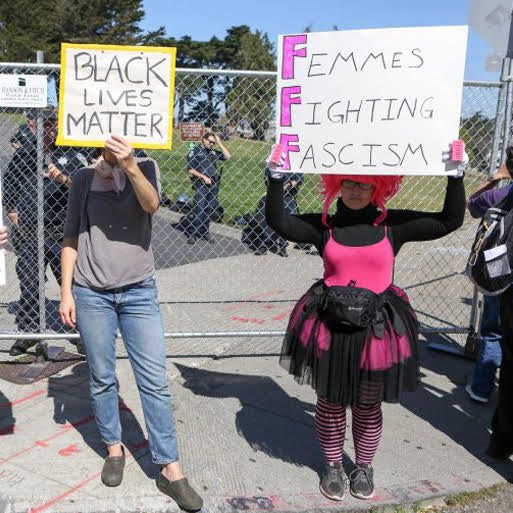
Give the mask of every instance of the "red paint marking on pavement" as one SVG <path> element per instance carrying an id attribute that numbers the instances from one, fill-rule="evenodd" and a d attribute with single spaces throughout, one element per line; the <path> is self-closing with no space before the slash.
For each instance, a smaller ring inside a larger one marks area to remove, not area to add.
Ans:
<path id="1" fill-rule="evenodd" d="M 38 513 L 47 509 L 51 506 L 65 498 L 78 490 L 96 478 L 101 475 L 101 470 L 88 478 L 74 487 L 70 489 L 58 496 L 43 504 L 29 510 L 29 513 Z"/>
<path id="2" fill-rule="evenodd" d="M 231 319 L 232 321 L 239 322 L 247 323 L 250 322 L 256 324 L 263 324 L 266 322 L 265 319 L 255 318 L 248 318 L 232 316 Z"/>
<path id="3" fill-rule="evenodd" d="M 74 427 L 79 426 L 94 420 L 94 416 L 90 416 L 68 426 L 61 426 L 58 432 L 43 440 L 37 440 L 33 442 L 30 446 L 6 457 L 1 459 L 0 466 L 5 463 L 12 460 L 20 455 L 37 447 L 48 447 L 48 442 L 67 433 Z"/>
<path id="4" fill-rule="evenodd" d="M 142 442 L 137 443 L 132 446 L 135 451 L 136 451 L 141 448 L 148 446 L 149 442 L 149 441 L 145 439 L 146 440 L 140 441 Z"/>
<path id="5" fill-rule="evenodd" d="M 99 471 L 89 477 L 77 485 L 69 489 L 65 492 L 59 495 L 47 502 L 36 507 L 31 509 L 28 513 L 39 513 L 45 510 L 78 490 L 101 475 L 101 471 Z M 134 447 L 142 447 L 148 445 L 148 440 L 144 440 L 134 445 Z M 127 459 L 134 456 L 131 452 L 126 455 Z"/>
<path id="6" fill-rule="evenodd" d="M 11 407 L 31 399 L 38 396 L 46 393 L 46 391 L 42 389 L 41 389 L 27 396 L 12 402 L 9 401 L 7 402 L 0 403 L 0 409 L 3 409 Z"/>
<path id="7" fill-rule="evenodd" d="M 235 302 L 228 306 L 219 309 L 223 312 L 230 313 L 247 306 L 241 303 L 245 301 L 252 301 L 284 292 L 281 290 L 270 290 L 272 291 L 265 292 L 255 295 L 250 296 L 242 299 L 237 302 Z"/>
<path id="8" fill-rule="evenodd" d="M 271 310 L 277 308 L 277 306 L 275 305 L 270 304 L 268 305 L 263 305 L 262 308 L 266 310 Z"/>
<path id="9" fill-rule="evenodd" d="M 279 321 L 289 316 L 293 309 L 292 307 L 284 312 L 282 312 L 282 313 L 272 317 L 272 320 L 275 321 Z"/>
<path id="10" fill-rule="evenodd" d="M 71 444 L 65 448 L 58 451 L 59 456 L 68 457 L 74 454 L 76 454 L 82 452 L 77 446 L 79 445 L 77 444 Z"/>
<path id="11" fill-rule="evenodd" d="M 132 411 L 123 401 L 119 401 L 119 409 L 120 411 L 124 411 L 132 413 Z"/>

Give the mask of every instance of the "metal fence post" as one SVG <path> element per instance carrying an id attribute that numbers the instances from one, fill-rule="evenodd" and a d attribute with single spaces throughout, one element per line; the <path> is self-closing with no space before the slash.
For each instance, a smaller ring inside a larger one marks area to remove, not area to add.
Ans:
<path id="1" fill-rule="evenodd" d="M 44 200 L 43 177 L 44 151 L 44 144 L 43 125 L 44 121 L 40 110 L 37 119 L 37 198 L 38 214 L 37 233 L 39 284 L 39 314 L 40 318 L 39 327 L 40 333 L 44 333 L 46 329 L 46 314 L 45 291 L 45 259 L 44 254 L 45 250 L 44 229 Z M 37 63 L 42 64 L 44 60 L 44 55 L 42 51 L 37 51 Z"/>

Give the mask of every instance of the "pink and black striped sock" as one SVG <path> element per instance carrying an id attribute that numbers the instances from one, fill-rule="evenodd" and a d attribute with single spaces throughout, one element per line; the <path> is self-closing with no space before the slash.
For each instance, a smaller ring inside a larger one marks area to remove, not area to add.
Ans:
<path id="1" fill-rule="evenodd" d="M 356 463 L 362 463 L 371 464 L 377 451 L 383 429 L 383 419 L 381 407 L 381 402 L 370 406 L 364 405 L 355 405 L 352 409 L 352 429 L 355 448 Z"/>
<path id="2" fill-rule="evenodd" d="M 326 462 L 337 462 L 342 463 L 343 448 L 346 426 L 346 411 L 345 407 L 339 405 L 335 405 L 318 396 L 315 414 L 315 424 L 320 446 Z"/>

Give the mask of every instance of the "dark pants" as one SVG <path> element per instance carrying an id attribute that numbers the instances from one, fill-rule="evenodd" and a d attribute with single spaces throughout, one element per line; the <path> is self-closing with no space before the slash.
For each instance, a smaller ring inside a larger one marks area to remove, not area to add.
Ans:
<path id="1" fill-rule="evenodd" d="M 210 185 L 208 185 L 201 180 L 196 183 L 194 187 L 194 206 L 193 208 L 194 218 L 188 231 L 189 236 L 200 238 L 208 235 L 211 215 L 217 207 L 218 203 L 217 194 L 218 196 L 218 185 L 214 182 Z"/>
<path id="2" fill-rule="evenodd" d="M 497 407 L 492 420 L 492 437 L 495 444 L 499 444 L 504 453 L 513 452 L 513 286 L 507 289 L 500 297 L 500 311 L 503 334 L 501 341 L 502 353 L 502 360 L 500 372 L 499 387 L 499 395 Z"/>
<path id="3" fill-rule="evenodd" d="M 288 245 L 287 241 L 278 235 L 265 221 L 265 213 L 264 211 L 259 239 L 257 242 L 257 246 L 268 250 L 272 248 L 273 246 L 277 248 L 285 247 Z M 296 195 L 285 192 L 283 196 L 283 211 L 287 214 L 297 214 L 297 208 Z"/>
<path id="4" fill-rule="evenodd" d="M 500 344 L 502 336 L 502 332 L 500 318 L 500 301 L 498 296 L 484 296 L 484 302 L 481 326 L 480 332 L 481 336 L 481 344 L 473 374 L 471 385 L 471 389 L 474 394 L 488 399 L 493 389 L 497 370 L 501 363 L 501 348 Z"/>
<path id="5" fill-rule="evenodd" d="M 18 239 L 15 244 L 17 257 L 16 268 L 16 272 L 20 285 L 20 291 L 19 310 L 16 317 L 19 331 L 30 332 L 38 332 L 40 327 L 39 298 L 38 246 L 37 239 Z M 44 245 L 44 264 L 45 270 L 49 264 L 53 273 L 59 284 L 61 283 L 61 272 L 60 261 L 62 242 L 63 241 L 47 238 Z"/>

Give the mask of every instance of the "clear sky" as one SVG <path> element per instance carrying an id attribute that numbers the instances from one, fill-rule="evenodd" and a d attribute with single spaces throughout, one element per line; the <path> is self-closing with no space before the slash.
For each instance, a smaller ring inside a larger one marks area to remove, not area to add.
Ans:
<path id="1" fill-rule="evenodd" d="M 276 44 L 278 34 L 302 32 L 306 26 L 311 25 L 313 31 L 331 30 L 335 24 L 339 30 L 411 26 L 457 25 L 467 24 L 468 18 L 469 0 L 290 0 L 198 0 L 194 1 L 174 0 L 144 0 L 146 15 L 143 25 L 145 29 L 154 29 L 161 25 L 166 28 L 167 34 L 178 38 L 184 35 L 189 35 L 196 40 L 207 40 L 214 35 L 220 38 L 225 36 L 226 29 L 232 26 L 246 24 L 252 28 L 267 32 L 271 40 Z M 484 59 L 493 49 L 470 28 L 469 35 L 465 77 L 468 80 L 498 80 L 498 73 L 485 72 Z M 495 0 L 479 0 L 483 2 L 489 2 Z"/>

